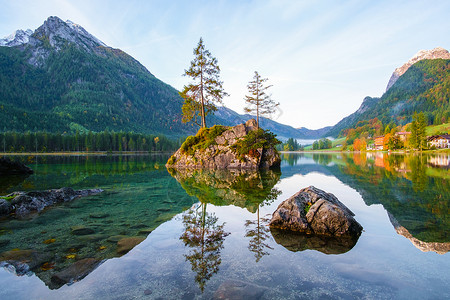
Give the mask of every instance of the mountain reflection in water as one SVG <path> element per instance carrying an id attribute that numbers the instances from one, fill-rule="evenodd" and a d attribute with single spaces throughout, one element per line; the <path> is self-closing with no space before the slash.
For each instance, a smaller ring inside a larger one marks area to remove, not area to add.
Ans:
<path id="1" fill-rule="evenodd" d="M 417 247 L 423 251 L 433 251 L 439 253 L 446 253 L 450 248 L 450 240 L 449 231 L 450 225 L 449 210 L 450 188 L 450 177 L 448 171 L 449 154 L 412 154 L 408 155 L 373 152 L 364 153 L 322 154 L 307 154 L 289 157 L 286 153 L 282 159 L 289 165 L 283 169 L 283 176 L 289 176 L 288 172 L 296 172 L 300 169 L 333 175 L 341 181 L 358 191 L 367 205 L 380 204 L 387 210 L 394 227 L 399 234 L 405 233 L 407 238 L 411 240 L 410 236 L 415 239 L 414 245 L 428 243 L 427 247 Z M 304 161 L 312 160 L 310 164 L 304 163 L 296 166 L 296 160 L 303 157 Z M 398 230 L 401 226 L 405 230 Z"/>

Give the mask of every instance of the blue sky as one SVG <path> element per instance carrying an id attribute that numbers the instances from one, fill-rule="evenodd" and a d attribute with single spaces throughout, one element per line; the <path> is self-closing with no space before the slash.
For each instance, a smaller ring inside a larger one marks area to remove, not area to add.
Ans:
<path id="1" fill-rule="evenodd" d="M 47 17 L 55 15 L 64 20 L 68 19 L 78 24 L 111 47 L 122 49 L 146 66 L 155 76 L 178 89 L 182 88 L 188 79 L 181 76 L 193 58 L 192 51 L 202 36 L 206 46 L 218 60 L 225 89 L 231 96 L 223 100 L 226 106 L 242 114 L 245 104 L 243 98 L 247 92 L 246 85 L 252 78 L 254 71 L 269 79 L 273 99 L 281 103 L 282 113 L 275 117 L 277 121 L 291 126 L 315 129 L 335 124 L 344 117 L 357 110 L 365 96 L 381 96 L 394 69 L 400 66 L 420 50 L 441 47 L 450 50 L 450 1 L 247 1 L 175 1 L 134 1 L 60 0 L 46 1 L 0 0 L 0 37 L 7 36 L 17 29 L 37 29 Z"/>

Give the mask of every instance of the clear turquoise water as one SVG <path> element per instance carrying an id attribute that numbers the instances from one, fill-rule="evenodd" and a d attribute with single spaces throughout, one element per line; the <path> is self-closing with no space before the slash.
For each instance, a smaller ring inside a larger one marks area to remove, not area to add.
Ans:
<path id="1" fill-rule="evenodd" d="M 31 249 L 44 254 L 40 265 L 19 277 L 11 264 L 4 263 L 0 271 L 0 299 L 208 299 L 221 297 L 223 288 L 229 293 L 235 291 L 240 297 L 269 299 L 450 299 L 449 218 L 450 184 L 448 156 L 406 156 L 400 155 L 284 154 L 281 172 L 246 173 L 236 172 L 168 172 L 164 166 L 167 156 L 30 157 L 28 163 L 36 172 L 31 177 L 3 180 L 0 184 L 1 195 L 17 190 L 38 190 L 68 186 L 78 189 L 99 187 L 106 190 L 101 194 L 76 200 L 47 210 L 26 220 L 4 220 L 0 222 L 0 253 L 14 249 Z M 279 203 L 310 184 L 334 194 L 355 213 L 355 218 L 365 229 L 354 247 L 341 247 L 332 242 L 297 236 L 279 237 L 266 226 L 267 219 Z M 51 276 L 69 267 L 76 261 L 90 257 L 103 262 L 81 280 L 68 285 L 52 285 Z M 146 239 L 122 257 L 116 252 L 118 238 L 139 236 Z M 82 225 L 93 230 L 88 235 L 74 235 L 71 228 Z"/>

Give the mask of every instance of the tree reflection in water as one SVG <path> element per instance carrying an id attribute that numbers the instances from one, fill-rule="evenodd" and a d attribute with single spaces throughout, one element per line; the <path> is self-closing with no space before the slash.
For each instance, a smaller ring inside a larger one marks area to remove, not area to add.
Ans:
<path id="1" fill-rule="evenodd" d="M 213 214 L 207 213 L 207 203 L 199 203 L 182 215 L 183 219 L 184 231 L 180 238 L 186 246 L 191 248 L 190 254 L 185 255 L 186 260 L 190 262 L 193 270 L 196 274 L 195 279 L 203 293 L 207 281 L 212 277 L 212 275 L 218 272 L 221 261 L 220 253 L 223 247 L 224 238 L 230 234 L 224 231 L 224 223 L 217 225 L 218 218 Z"/>
<path id="2" fill-rule="evenodd" d="M 189 195 L 197 197 L 200 202 L 199 206 L 189 210 L 183 215 L 183 222 L 185 230 L 181 238 L 188 247 L 193 248 L 186 258 L 192 264 L 192 270 L 197 273 L 196 279 L 202 291 L 207 280 L 218 271 L 221 260 L 220 253 L 223 246 L 223 239 L 229 234 L 224 232 L 223 225 L 217 225 L 217 217 L 206 212 L 207 202 L 219 206 L 225 206 L 232 205 L 246 209 L 252 213 L 256 213 L 256 220 L 247 220 L 245 224 L 247 228 L 246 237 L 250 237 L 249 250 L 255 253 L 255 256 L 258 262 L 263 256 L 268 254 L 267 249 L 271 249 L 266 242 L 270 235 L 269 230 L 266 226 L 267 220 L 260 217 L 259 209 L 262 205 L 267 204 L 276 199 L 281 192 L 274 187 L 282 173 L 278 170 L 257 171 L 253 170 L 200 170 L 168 169 L 169 173 L 177 180 Z"/>
<path id="3" fill-rule="evenodd" d="M 271 238 L 270 229 L 267 225 L 271 218 L 260 217 L 260 207 L 269 204 L 275 200 L 282 192 L 276 188 L 271 188 L 266 198 L 262 200 L 262 202 L 258 203 L 257 210 L 256 214 L 257 218 L 256 220 L 246 220 L 245 227 L 247 228 L 245 237 L 250 238 L 248 249 L 253 252 L 257 263 L 264 256 L 270 254 L 266 249 L 274 250 L 266 242 L 267 238 Z"/>

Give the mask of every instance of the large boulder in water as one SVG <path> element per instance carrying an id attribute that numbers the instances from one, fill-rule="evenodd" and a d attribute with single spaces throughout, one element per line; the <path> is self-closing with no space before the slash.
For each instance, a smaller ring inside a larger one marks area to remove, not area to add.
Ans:
<path id="1" fill-rule="evenodd" d="M 301 190 L 290 198 L 281 203 L 273 214 L 269 225 L 273 228 L 284 229 L 318 235 L 335 236 L 359 236 L 364 228 L 353 218 L 354 214 L 332 194 L 311 186 Z"/>
<path id="2" fill-rule="evenodd" d="M 21 163 L 16 161 L 12 161 L 8 158 L 4 157 L 0 157 L 0 176 L 7 175 L 33 174 L 33 170 L 27 166 Z"/>

